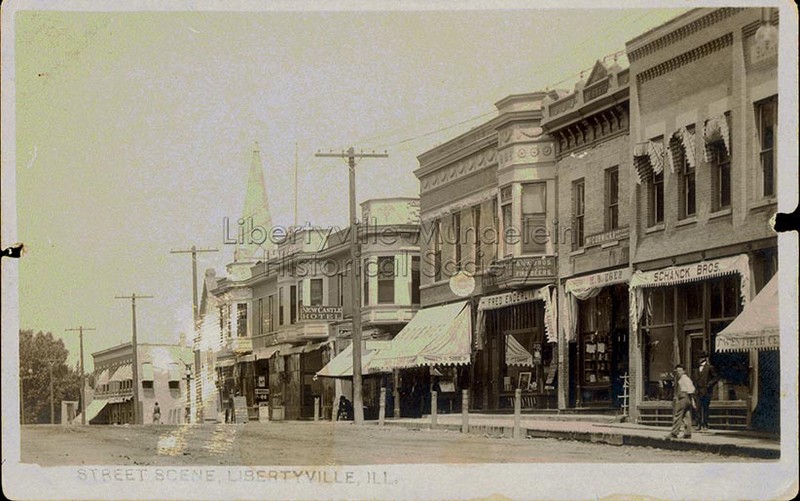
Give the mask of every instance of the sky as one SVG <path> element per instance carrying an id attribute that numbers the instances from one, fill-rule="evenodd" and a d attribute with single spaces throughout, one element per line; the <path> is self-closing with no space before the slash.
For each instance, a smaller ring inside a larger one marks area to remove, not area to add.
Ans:
<path id="1" fill-rule="evenodd" d="M 84 336 L 88 370 L 93 366 L 89 354 L 131 339 L 131 302 L 114 298 L 132 293 L 155 296 L 136 303 L 139 342 L 176 342 L 180 331 L 191 337 L 191 261 L 187 254 L 170 254 L 170 250 L 193 246 L 219 248 L 219 253 L 199 255 L 199 275 L 212 266 L 220 275 L 232 257 L 233 247 L 223 244 L 223 218 L 240 218 L 254 143 L 259 142 L 273 224 L 293 225 L 294 170 L 297 165 L 299 224 L 345 225 L 348 211 L 347 172 L 342 160 L 314 157 L 317 150 L 387 150 L 388 158 L 364 159 L 357 167 L 357 201 L 381 197 L 418 195 L 417 155 L 494 117 L 496 102 L 508 95 L 555 88 L 572 88 L 583 70 L 586 76 L 595 61 L 622 51 L 627 40 L 678 15 L 687 9 L 538 10 L 517 8 L 501 10 L 440 11 L 102 12 L 19 11 L 14 24 L 17 240 L 25 243 L 27 253 L 19 262 L 19 328 L 49 331 L 65 340 L 72 362 L 77 361 L 77 336 L 63 330 L 81 325 L 97 328 Z"/>

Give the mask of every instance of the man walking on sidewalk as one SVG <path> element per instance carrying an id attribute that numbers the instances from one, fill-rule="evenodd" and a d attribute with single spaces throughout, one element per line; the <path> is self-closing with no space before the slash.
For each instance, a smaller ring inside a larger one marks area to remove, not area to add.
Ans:
<path id="1" fill-rule="evenodd" d="M 683 365 L 678 364 L 675 368 L 674 407 L 673 424 L 670 437 L 677 438 L 681 428 L 682 423 L 685 424 L 684 438 L 691 438 L 692 431 L 691 416 L 691 411 L 694 406 L 694 399 L 695 387 L 690 377 L 686 374 Z"/>
<path id="2" fill-rule="evenodd" d="M 698 418 L 698 426 L 700 430 L 708 430 L 710 409 L 710 403 L 714 388 L 719 379 L 715 368 L 710 364 L 707 352 L 702 352 L 699 357 L 699 366 L 695 380 L 697 384 L 697 394 L 699 401 Z"/>

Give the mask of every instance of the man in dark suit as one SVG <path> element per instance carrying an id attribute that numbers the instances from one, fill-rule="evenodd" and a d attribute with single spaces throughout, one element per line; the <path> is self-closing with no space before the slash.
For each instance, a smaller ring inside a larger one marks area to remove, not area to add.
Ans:
<path id="1" fill-rule="evenodd" d="M 710 403 L 714 388 L 719 379 L 716 371 L 709 361 L 707 353 L 703 352 L 698 358 L 699 364 L 695 379 L 697 395 L 699 399 L 699 409 L 698 424 L 699 430 L 708 430 L 708 424 L 710 409 Z"/>

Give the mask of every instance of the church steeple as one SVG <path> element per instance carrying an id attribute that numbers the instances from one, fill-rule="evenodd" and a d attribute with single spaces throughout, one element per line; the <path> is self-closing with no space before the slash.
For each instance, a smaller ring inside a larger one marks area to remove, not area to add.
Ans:
<path id="1" fill-rule="evenodd" d="M 234 255 L 234 262 L 252 261 L 262 258 L 265 250 L 270 250 L 275 247 L 268 237 L 272 227 L 272 222 L 260 153 L 258 142 L 255 142 L 251 160 L 251 164 L 246 188 L 242 218 L 245 234 L 245 244 L 238 243 Z M 251 234 L 251 228 L 257 228 L 255 232 Z"/>

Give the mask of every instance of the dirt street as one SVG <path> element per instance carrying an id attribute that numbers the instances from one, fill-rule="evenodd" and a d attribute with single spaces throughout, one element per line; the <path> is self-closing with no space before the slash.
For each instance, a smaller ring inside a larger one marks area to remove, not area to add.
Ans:
<path id="1" fill-rule="evenodd" d="M 417 430 L 395 427 L 355 426 L 350 423 L 310 422 L 253 423 L 242 425 L 213 424 L 205 425 L 89 426 L 23 426 L 21 436 L 21 462 L 51 466 L 74 465 L 135 465 L 158 466 L 217 465 L 227 466 L 288 465 L 326 466 L 330 465 L 452 463 L 654 462 L 753 461 L 747 458 L 725 457 L 705 453 L 674 451 L 640 447 L 608 445 L 550 439 L 534 439 L 516 440 L 444 431 Z"/>

